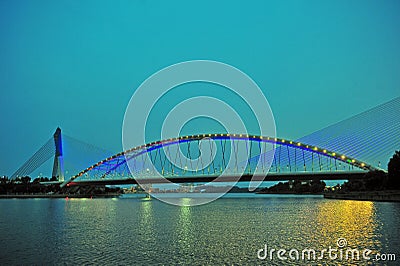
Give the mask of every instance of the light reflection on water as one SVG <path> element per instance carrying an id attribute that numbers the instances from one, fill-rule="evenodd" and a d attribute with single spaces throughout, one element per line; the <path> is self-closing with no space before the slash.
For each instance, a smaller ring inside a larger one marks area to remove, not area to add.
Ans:
<path id="1" fill-rule="evenodd" d="M 320 197 L 265 195 L 254 196 L 244 195 L 231 195 L 206 205 L 194 207 L 184 206 L 171 206 L 154 199 L 135 198 L 79 200 L 52 199 L 30 200 L 0 200 L 0 221 L 1 239 L 3 244 L 0 250 L 0 264 L 133 264 L 137 265 L 164 264 L 210 265 L 233 264 L 262 264 L 267 262 L 271 265 L 282 265 L 282 261 L 258 261 L 256 252 L 266 244 L 275 248 L 295 249 L 312 248 L 321 249 L 336 245 L 336 240 L 340 237 L 346 238 L 349 247 L 362 249 L 366 248 L 383 252 L 399 253 L 400 247 L 399 238 L 400 208 L 398 203 L 379 203 L 356 201 L 326 200 Z M 186 205 L 190 202 L 190 198 L 181 198 L 182 204 Z M 300 262 L 287 261 L 287 265 L 299 265 Z"/>
<path id="2" fill-rule="evenodd" d="M 346 239 L 348 243 L 348 247 L 355 248 L 364 248 L 374 247 L 378 249 L 381 249 L 377 227 L 378 225 L 375 210 L 375 206 L 373 202 L 361 201 L 338 201 L 327 201 L 318 205 L 317 225 L 318 229 L 317 230 L 321 232 L 321 239 L 326 240 L 330 238 L 338 239 L 342 237 Z M 322 243 L 326 246 L 332 245 L 334 243 Z"/>

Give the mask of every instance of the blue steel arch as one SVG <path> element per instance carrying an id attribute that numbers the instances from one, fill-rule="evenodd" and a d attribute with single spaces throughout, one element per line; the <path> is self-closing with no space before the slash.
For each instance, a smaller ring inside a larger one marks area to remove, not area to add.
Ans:
<path id="1" fill-rule="evenodd" d="M 341 153 L 332 151 L 316 146 L 310 145 L 296 141 L 279 138 L 274 138 L 266 136 L 262 136 L 243 134 L 237 134 L 221 133 L 217 134 L 213 133 L 214 134 L 203 134 L 184 136 L 157 141 L 138 146 L 119 153 L 100 161 L 93 165 L 83 170 L 71 178 L 69 182 L 71 182 L 80 177 L 93 170 L 103 170 L 102 178 L 103 178 L 121 166 L 126 165 L 127 161 L 132 159 L 139 156 L 161 148 L 166 146 L 188 142 L 197 141 L 205 139 L 220 140 L 239 140 L 253 142 L 264 142 L 293 148 L 324 156 L 344 163 L 356 168 L 367 171 L 380 170 L 367 163 L 345 155 Z"/>

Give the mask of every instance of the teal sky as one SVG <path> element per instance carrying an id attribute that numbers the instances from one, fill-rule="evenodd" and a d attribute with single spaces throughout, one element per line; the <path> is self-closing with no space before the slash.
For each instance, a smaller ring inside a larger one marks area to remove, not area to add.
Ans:
<path id="1" fill-rule="evenodd" d="M 255 80 L 265 93 L 275 116 L 278 136 L 295 139 L 399 96 L 400 72 L 400 1 L 392 1 L 251 1 L 199 1 L 191 3 L 187 1 L 10 1 L 2 0 L 0 4 L 0 123 L 1 127 L 0 150 L 0 174 L 10 174 L 50 138 L 56 127 L 60 126 L 65 134 L 113 151 L 121 150 L 121 130 L 124 111 L 133 92 L 148 76 L 166 66 L 186 60 L 203 59 L 215 60 L 230 64 L 242 70 Z"/>

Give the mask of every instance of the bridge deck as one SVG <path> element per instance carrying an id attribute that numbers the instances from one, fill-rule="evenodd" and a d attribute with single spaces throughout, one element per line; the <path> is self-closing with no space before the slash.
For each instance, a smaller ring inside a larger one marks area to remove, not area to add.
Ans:
<path id="1" fill-rule="evenodd" d="M 250 182 L 254 175 L 244 175 L 239 178 L 232 176 L 221 176 L 216 180 L 217 176 L 179 177 L 153 178 L 146 178 L 136 179 L 132 178 L 118 179 L 113 179 L 107 178 L 96 180 L 85 180 L 79 181 L 79 180 L 69 183 L 69 186 L 99 185 L 117 185 L 138 184 L 138 179 L 140 184 L 165 184 L 167 180 L 174 183 L 205 183 L 213 181 L 216 182 Z M 262 176 L 254 176 L 257 181 L 261 180 L 266 181 L 276 181 L 299 180 L 341 180 L 362 179 L 366 172 L 316 172 L 314 173 L 298 173 L 276 174 L 268 174 L 266 177 Z"/>

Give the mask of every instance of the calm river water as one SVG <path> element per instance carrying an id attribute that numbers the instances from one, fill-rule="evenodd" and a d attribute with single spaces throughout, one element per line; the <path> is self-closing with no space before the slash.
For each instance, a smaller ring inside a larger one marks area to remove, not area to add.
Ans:
<path id="1" fill-rule="evenodd" d="M 338 247 L 337 239 L 343 238 L 341 244 L 347 242 L 346 247 L 362 250 L 371 249 L 371 260 L 352 261 L 354 265 L 400 265 L 400 204 L 379 202 L 336 200 L 326 200 L 319 196 L 251 195 L 242 195 L 232 194 L 226 197 L 205 205 L 193 207 L 180 207 L 168 205 L 155 199 L 148 200 L 140 198 L 98 199 L 0 199 L 0 230 L 1 237 L 0 264 L 47 265 L 105 264 L 120 265 L 260 265 L 348 265 L 348 261 L 330 258 L 326 256 L 318 260 L 301 260 L 301 250 L 308 248 L 319 250 Z M 286 249 L 286 260 L 280 260 L 275 252 L 272 260 L 268 256 L 263 260 L 258 258 L 257 252 L 266 246 L 270 249 Z M 378 262 L 373 260 L 376 253 L 397 255 L 397 262 Z M 291 253 L 292 257 L 287 257 L 290 249 L 300 250 L 300 260 L 296 260 L 295 253 Z"/>

